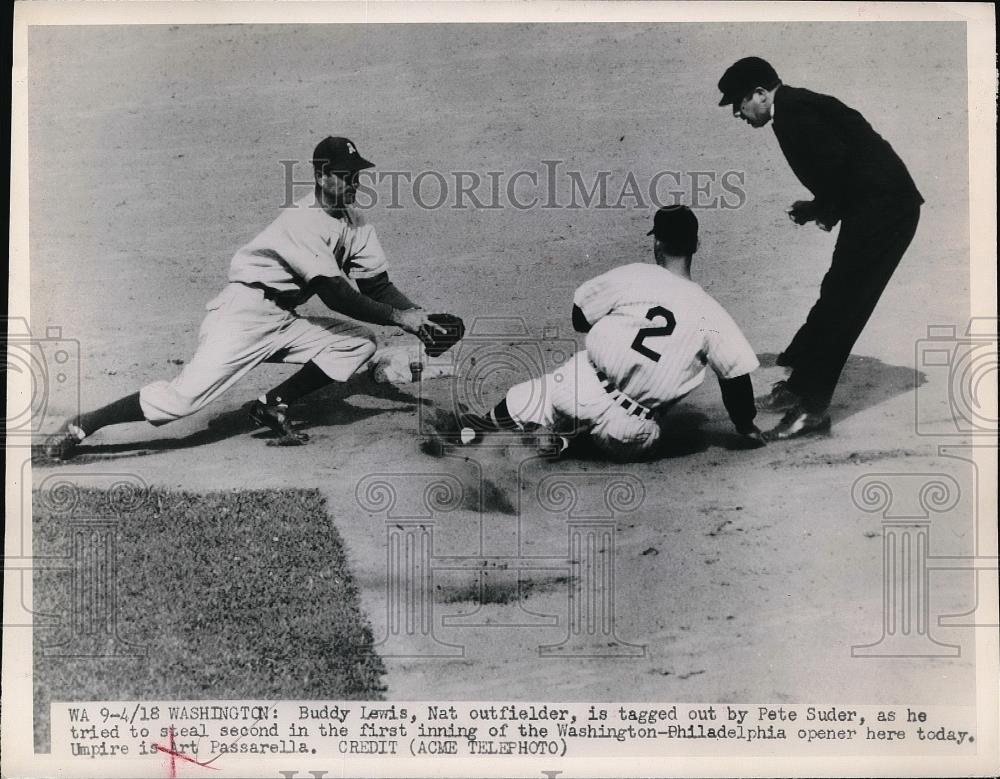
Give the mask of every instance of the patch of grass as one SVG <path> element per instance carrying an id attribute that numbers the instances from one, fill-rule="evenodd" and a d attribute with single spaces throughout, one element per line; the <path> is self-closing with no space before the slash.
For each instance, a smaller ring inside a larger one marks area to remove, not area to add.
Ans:
<path id="1" fill-rule="evenodd" d="M 373 648 L 371 627 L 360 610 L 358 592 L 347 565 L 341 539 L 318 491 L 291 490 L 191 493 L 155 489 L 124 505 L 119 496 L 105 490 L 79 489 L 70 502 L 60 503 L 60 497 L 34 493 L 34 556 L 50 559 L 34 572 L 34 703 L 36 752 L 49 750 L 49 702 L 86 700 L 333 699 L 380 699 L 385 668 Z"/>

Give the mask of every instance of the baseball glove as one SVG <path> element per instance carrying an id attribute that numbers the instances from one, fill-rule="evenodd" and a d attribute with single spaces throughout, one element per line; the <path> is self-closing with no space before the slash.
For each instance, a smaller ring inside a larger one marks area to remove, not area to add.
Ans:
<path id="1" fill-rule="evenodd" d="M 463 338 L 465 331 L 465 326 L 463 320 L 455 315 L 444 313 L 430 314 L 427 318 L 444 328 L 447 332 L 441 332 L 428 327 L 423 327 L 418 334 L 419 339 L 423 342 L 426 354 L 430 357 L 437 357 L 444 353 Z"/>

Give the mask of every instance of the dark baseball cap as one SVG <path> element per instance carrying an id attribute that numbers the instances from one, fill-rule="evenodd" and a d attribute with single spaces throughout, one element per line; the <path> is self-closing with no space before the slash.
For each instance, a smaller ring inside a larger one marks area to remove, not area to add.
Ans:
<path id="1" fill-rule="evenodd" d="M 325 167 L 329 170 L 342 171 L 356 171 L 375 167 L 373 163 L 360 156 L 354 143 L 348 139 L 343 137 L 328 136 L 318 143 L 313 154 L 313 167 Z"/>
<path id="2" fill-rule="evenodd" d="M 698 232 L 698 222 L 697 218 L 691 209 L 684 205 L 672 205 L 658 209 L 655 215 L 653 228 L 646 235 L 654 235 L 671 254 L 682 255 L 692 254 L 697 250 Z"/>
<path id="3" fill-rule="evenodd" d="M 766 61 L 758 57 L 752 56 L 738 60 L 727 69 L 718 83 L 718 88 L 724 94 L 718 105 L 736 104 L 758 87 L 764 87 L 769 89 L 776 85 L 780 80 L 774 68 Z"/>

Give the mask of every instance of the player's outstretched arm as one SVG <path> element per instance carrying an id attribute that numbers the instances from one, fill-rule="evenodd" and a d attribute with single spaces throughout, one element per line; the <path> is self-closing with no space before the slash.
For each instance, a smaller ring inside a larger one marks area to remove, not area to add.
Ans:
<path id="1" fill-rule="evenodd" d="M 729 379 L 719 379 L 724 405 L 737 431 L 743 438 L 748 448 L 756 448 L 767 445 L 763 435 L 754 422 L 757 412 L 751 379 L 749 373 Z"/>
<path id="2" fill-rule="evenodd" d="M 436 356 L 449 348 L 464 335 L 464 325 L 455 325 L 461 320 L 450 315 L 432 314 L 425 314 L 422 308 L 413 302 L 392 283 L 386 271 L 373 277 L 357 279 L 358 289 L 364 295 L 378 302 L 392 306 L 398 313 L 395 324 L 405 330 L 418 336 L 427 348 L 427 353 L 432 356 Z M 452 333 L 442 325 L 442 319 L 453 327 Z M 461 332 L 454 331 L 456 327 L 460 327 Z"/>
<path id="3" fill-rule="evenodd" d="M 357 283 L 359 292 L 364 295 L 378 302 L 388 304 L 394 308 L 402 310 L 420 308 L 414 303 L 397 288 L 390 279 L 387 272 L 383 272 L 371 278 L 358 278 Z"/>
<path id="4" fill-rule="evenodd" d="M 430 328 L 436 330 L 444 330 L 429 318 L 424 310 L 419 308 L 398 309 L 387 303 L 377 301 L 355 290 L 346 279 L 339 277 L 332 278 L 324 277 L 317 282 L 317 294 L 326 306 L 335 312 L 363 322 L 380 325 L 394 325 L 414 334 L 419 334 L 422 328 Z"/>

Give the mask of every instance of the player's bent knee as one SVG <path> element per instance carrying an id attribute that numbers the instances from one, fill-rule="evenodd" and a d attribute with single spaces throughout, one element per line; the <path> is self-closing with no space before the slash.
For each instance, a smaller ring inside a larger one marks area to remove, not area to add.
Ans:
<path id="1" fill-rule="evenodd" d="M 370 360 L 377 350 L 377 345 L 373 334 L 368 334 L 358 338 L 356 343 L 350 348 L 348 359 L 354 363 L 354 370 L 360 368 Z"/>
<path id="2" fill-rule="evenodd" d="M 346 381 L 356 372 L 369 362 L 377 349 L 374 334 L 367 334 L 353 338 L 348 342 L 341 341 L 337 344 L 315 356 L 313 360 L 330 378 L 336 381 Z"/>
<path id="3" fill-rule="evenodd" d="M 618 463 L 642 462 L 654 458 L 659 450 L 661 436 L 658 431 L 651 431 L 642 435 L 630 436 L 625 440 L 615 437 L 610 437 L 598 435 L 594 437 L 595 442 L 600 450 L 611 460 Z"/>
<path id="4" fill-rule="evenodd" d="M 363 355 L 365 361 L 371 358 L 377 350 L 377 343 L 374 334 L 368 334 L 359 348 L 360 355 Z"/>
<path id="5" fill-rule="evenodd" d="M 505 397 L 509 413 L 514 420 L 520 424 L 531 424 L 548 425 L 552 423 L 552 392 L 547 392 L 544 377 L 529 380 L 515 385 L 509 389 Z"/>

